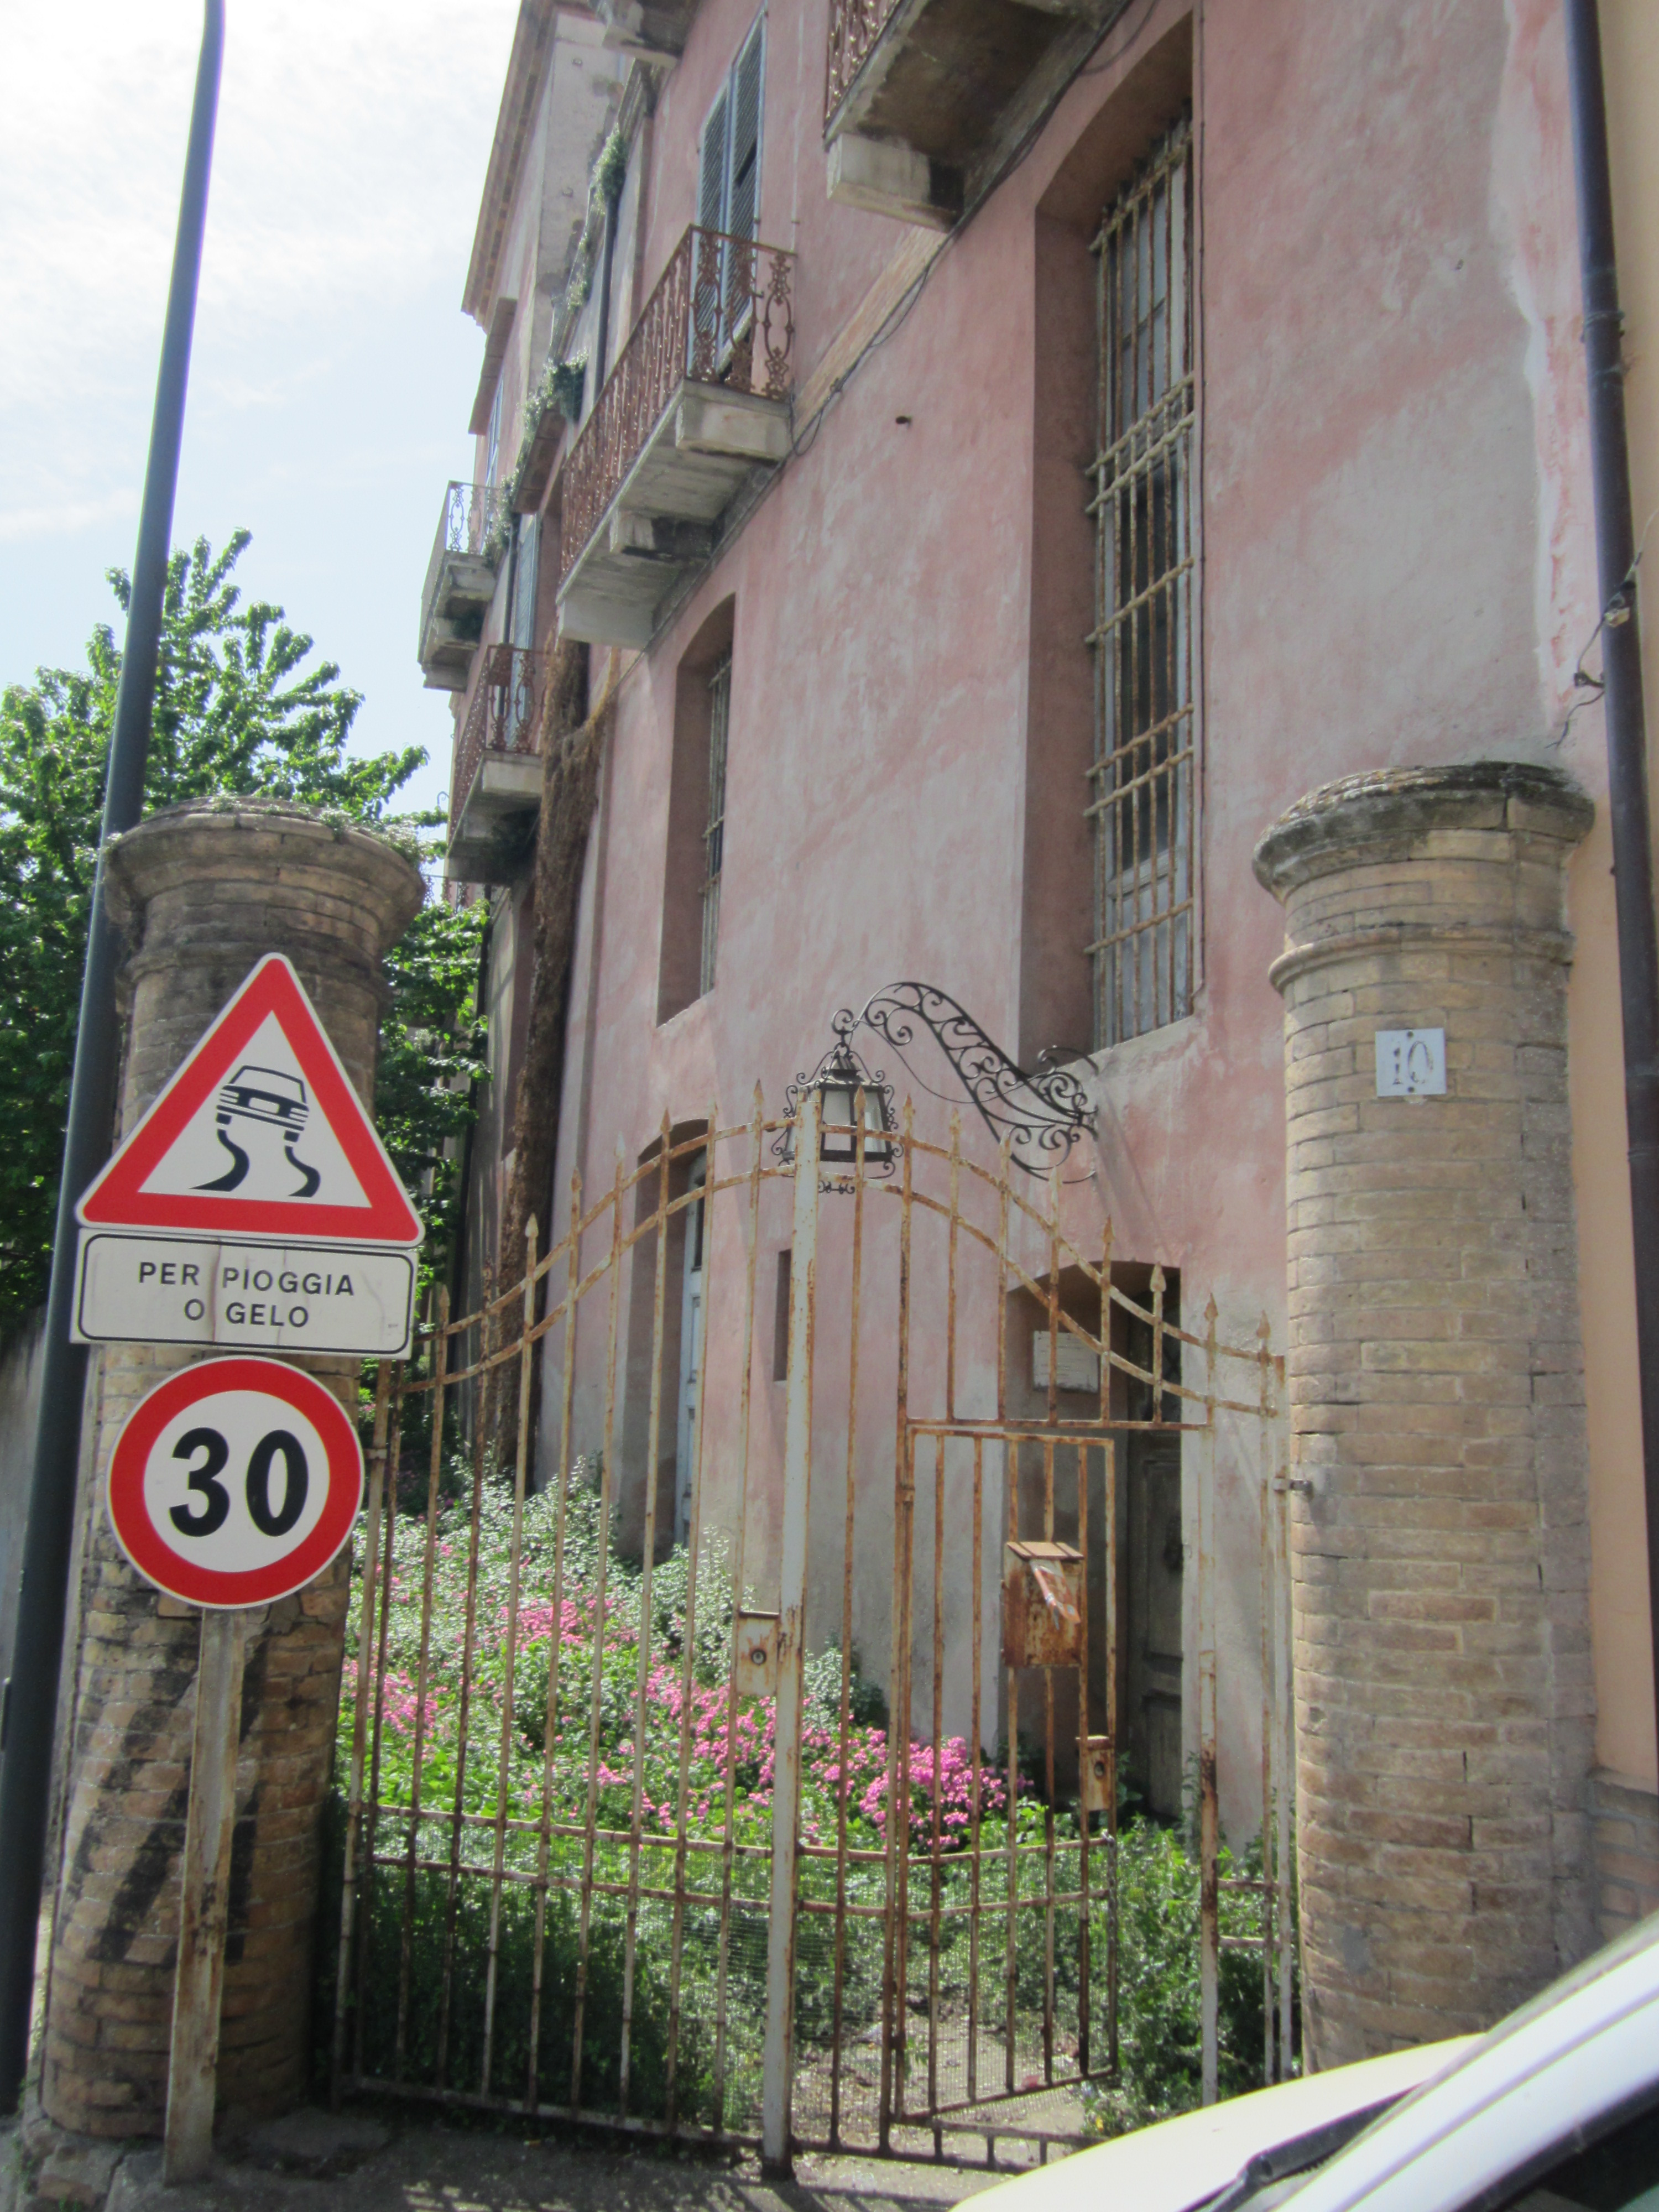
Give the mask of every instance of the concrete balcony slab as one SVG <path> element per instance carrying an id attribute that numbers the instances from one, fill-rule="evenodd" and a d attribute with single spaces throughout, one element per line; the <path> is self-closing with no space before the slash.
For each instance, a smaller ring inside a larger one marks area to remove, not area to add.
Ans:
<path id="1" fill-rule="evenodd" d="M 453 483 L 448 485 L 422 590 L 417 656 L 424 672 L 426 689 L 465 690 L 487 613 L 494 597 L 501 556 L 508 541 L 511 520 L 502 488 Z"/>
<path id="2" fill-rule="evenodd" d="M 718 544 L 720 521 L 757 471 L 776 466 L 789 453 L 788 404 L 744 392 L 684 383 L 675 392 L 568 573 L 559 595 L 561 635 L 583 641 L 637 647 L 650 642 L 659 607 L 682 573 L 707 561 Z"/>

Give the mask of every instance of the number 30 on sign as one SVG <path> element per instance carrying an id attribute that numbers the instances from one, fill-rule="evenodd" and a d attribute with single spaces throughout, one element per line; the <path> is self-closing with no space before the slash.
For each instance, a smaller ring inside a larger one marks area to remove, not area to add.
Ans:
<path id="1" fill-rule="evenodd" d="M 293 1593 L 315 1578 L 346 1542 L 361 1504 L 364 1467 L 356 1431 L 333 1396 L 311 1376 L 279 1362 L 255 1358 L 225 1358 L 197 1364 L 168 1376 L 139 1402 L 119 1431 L 111 1459 L 108 1497 L 111 1522 L 120 1547 L 142 1575 L 163 1590 L 191 1604 L 216 1610 L 260 1605 Z"/>

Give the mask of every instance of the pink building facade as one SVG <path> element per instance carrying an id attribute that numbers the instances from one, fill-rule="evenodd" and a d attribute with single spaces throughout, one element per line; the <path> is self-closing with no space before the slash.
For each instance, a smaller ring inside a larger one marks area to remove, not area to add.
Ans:
<path id="1" fill-rule="evenodd" d="M 1291 1345 L 1292 1477 L 1317 1486 L 1322 1431 L 1294 1354 L 1313 1276 L 1296 1277 L 1298 1194 L 1320 1162 L 1286 1152 L 1285 915 L 1253 871 L 1262 835 L 1307 793 L 1355 774 L 1500 761 L 1566 772 L 1596 809 L 1566 867 L 1569 1273 L 1561 1344 L 1579 1553 L 1548 1663 L 1557 1808 L 1529 1844 L 1554 1886 L 1556 1955 L 1583 1947 L 1597 1907 L 1595 1777 L 1654 1791 L 1645 1589 L 1629 1584 L 1642 1522 L 1627 1285 L 1630 1224 L 1603 1163 L 1623 1153 L 1601 727 L 1573 673 L 1596 622 L 1562 27 L 1546 2 L 1139 0 L 1091 15 L 995 0 L 850 11 L 821 0 L 599 1 L 599 15 L 524 0 L 465 300 L 486 335 L 475 489 L 449 505 L 422 610 L 422 661 L 458 702 L 451 876 L 490 899 L 490 1084 L 471 1163 L 471 1266 L 495 1260 L 529 1082 L 553 1159 L 549 1187 L 526 1192 L 544 1247 L 567 1230 L 573 1172 L 590 1200 L 660 1140 L 743 1123 L 822 1056 L 833 1014 L 902 977 L 939 986 L 1026 1070 L 1055 1050 L 1090 1086 L 1095 1127 L 1066 1166 L 1066 1231 L 1139 1292 L 1159 1267 L 1185 1325 L 1212 1296 L 1223 1338 Z M 1156 1807 L 1174 1810 L 1194 1742 L 1191 1471 L 1142 1464 L 1146 1510 L 1176 1516 L 1156 1623 L 1121 1609 L 1133 1686 L 1125 1739 Z M 578 646 L 604 739 L 567 963 L 537 975 L 538 727 L 558 652 Z M 1249 1832 L 1261 1647 L 1253 1527 L 1222 1503 L 1223 1820 Z M 741 1272 L 665 1324 L 681 1386 L 702 1391 L 718 1464 L 743 1392 Z M 760 1208 L 749 1413 L 756 1450 L 781 1462 L 784 1384 L 767 1356 L 791 1228 L 781 1187 Z M 977 1278 L 962 1293 L 964 1400 L 995 1399 L 996 1289 Z M 876 1536 L 854 1564 L 860 1657 L 884 1674 L 890 1564 Z M 1364 2027 L 1331 2028 L 1332 2052 L 1451 2017 L 1427 1970 Z M 892 1480 L 889 1328 L 860 1394 L 871 1490 Z M 842 1562 L 828 1508 L 816 1509 L 808 1633 L 831 1632 Z M 884 1069 L 937 1142 L 949 1143 L 943 1063 Z M 562 1010 L 556 1096 L 529 1055 L 538 990 Z M 845 1410 L 820 1381 L 814 1443 L 829 1463 L 847 1454 Z M 599 1449 L 603 1387 L 591 1365 L 576 1387 L 576 1443 Z M 897 1291 L 878 1241 L 864 1291 L 878 1340 Z M 776 1498 L 750 1487 L 752 1563 L 776 1544 Z M 843 1310 L 846 1257 L 823 1247 L 819 1311 Z M 1432 1790 L 1443 1742 L 1389 1784 Z M 612 1447 L 639 1463 L 641 1405 L 631 1402 Z M 992 1167 L 994 1139 L 965 1111 L 963 1152 Z M 648 1298 L 629 1289 L 622 1333 L 649 1327 Z M 1431 1358 L 1424 1402 L 1460 1389 Z"/>

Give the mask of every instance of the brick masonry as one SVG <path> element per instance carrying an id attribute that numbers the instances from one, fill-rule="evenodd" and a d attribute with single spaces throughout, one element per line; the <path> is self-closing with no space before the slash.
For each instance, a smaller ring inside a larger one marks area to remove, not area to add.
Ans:
<path id="1" fill-rule="evenodd" d="M 85 1549 L 67 1814 L 52 1951 L 40 2087 L 44 2110 L 60 2126 L 99 2136 L 159 2134 L 163 2122 L 200 1615 L 156 1592 L 128 1565 L 112 1538 L 100 1499 Z M 291 957 L 362 1098 L 371 1103 L 385 952 L 420 906 L 418 870 L 384 838 L 278 804 L 200 802 L 150 817 L 112 851 L 109 898 L 133 948 L 123 976 L 128 1038 L 120 1110 L 124 1129 L 146 1108 L 257 960 L 272 950 Z M 220 2105 L 239 2118 L 283 2110 L 306 2085 L 320 1810 L 331 1774 L 349 1565 L 343 1556 L 308 1589 L 252 1616 L 246 1653 L 219 2078 Z M 103 1352 L 94 1469 L 101 1486 L 115 1434 L 132 1404 L 162 1376 L 204 1354 L 133 1345 Z M 300 1360 L 355 1409 L 357 1362 Z"/>
<path id="2" fill-rule="evenodd" d="M 1598 1934 L 1608 1941 L 1659 1910 L 1659 1796 L 1647 1784 L 1607 1769 L 1597 1769 L 1591 1776 L 1589 1793 L 1595 1887 L 1595 1911 Z"/>
<path id="3" fill-rule="evenodd" d="M 1585 796 L 1553 770 L 1491 762 L 1345 779 L 1301 800 L 1261 842 L 1255 872 L 1286 907 L 1287 948 L 1272 973 L 1285 1004 L 1290 1390 L 1298 1477 L 1293 1562 L 1300 1874 L 1308 2039 L 1319 2066 L 1486 2025 L 1594 1944 L 1588 1805 L 1594 1741 L 1588 1606 L 1587 1463 L 1566 1068 L 1565 862 L 1592 819 Z M 1448 1093 L 1419 1100 L 1376 1097 L 1374 1032 L 1403 1026 L 1445 1030 Z"/>

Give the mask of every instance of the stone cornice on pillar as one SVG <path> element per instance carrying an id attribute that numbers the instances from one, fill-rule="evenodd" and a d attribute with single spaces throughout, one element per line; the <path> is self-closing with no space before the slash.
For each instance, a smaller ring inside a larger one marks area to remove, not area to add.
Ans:
<path id="1" fill-rule="evenodd" d="M 329 982 L 369 993 L 378 1005 L 386 998 L 381 968 L 385 948 L 399 937 L 424 902 L 425 886 L 414 859 L 386 833 L 278 799 L 209 798 L 158 811 L 110 845 L 106 864 L 106 902 L 131 945 L 121 981 L 125 995 L 157 968 L 178 973 L 199 965 L 245 971 L 272 948 L 288 951 L 313 997 Z"/>
<path id="2" fill-rule="evenodd" d="M 112 917 L 128 933 L 142 927 L 151 904 L 184 889 L 198 896 L 204 877 L 222 882 L 245 875 L 268 900 L 275 885 L 321 891 L 325 878 L 331 906 L 340 920 L 356 924 L 343 947 L 360 942 L 365 961 L 378 971 L 381 946 L 399 936 L 425 902 L 424 883 L 412 857 L 388 835 L 359 822 L 331 819 L 319 811 L 283 799 L 213 797 L 190 800 L 155 812 L 111 843 L 106 858 L 106 898 Z M 351 896 L 347 911 L 341 913 L 341 845 L 347 847 Z"/>
<path id="3" fill-rule="evenodd" d="M 1539 764 L 1491 760 L 1446 766 L 1392 769 L 1338 779 L 1299 799 L 1261 837 L 1253 855 L 1255 876 L 1289 909 L 1290 943 L 1268 975 L 1279 992 L 1314 967 L 1385 947 L 1402 951 L 1455 943 L 1468 953 L 1524 951 L 1529 957 L 1565 963 L 1571 960 L 1572 937 L 1559 926 L 1559 866 L 1590 826 L 1594 809 L 1589 797 L 1561 771 Z M 1476 911 L 1444 897 L 1443 878 L 1413 864 L 1437 860 L 1505 869 L 1512 879 L 1505 890 L 1494 884 Z M 1401 864 L 1400 874 L 1359 906 L 1341 892 L 1326 901 L 1310 887 L 1361 868 L 1389 875 L 1390 864 Z"/>

